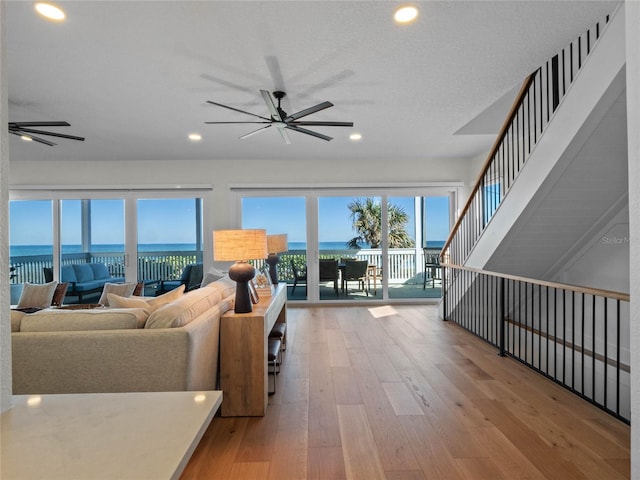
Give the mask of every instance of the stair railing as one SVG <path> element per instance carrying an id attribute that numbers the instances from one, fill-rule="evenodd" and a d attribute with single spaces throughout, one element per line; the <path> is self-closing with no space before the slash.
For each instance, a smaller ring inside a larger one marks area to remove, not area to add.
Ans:
<path id="1" fill-rule="evenodd" d="M 501 356 L 509 356 L 540 373 L 624 422 L 630 424 L 630 344 L 629 329 L 630 315 L 629 294 L 536 280 L 445 263 L 442 270 L 444 318 L 455 323 L 494 346 Z"/>
<path id="2" fill-rule="evenodd" d="M 600 22 L 550 59 L 526 78 L 487 157 L 469 197 L 458 217 L 442 250 L 442 261 L 463 264 L 527 160 L 534 147 L 539 140 L 564 96 L 600 37 L 604 26 L 609 22 L 608 14 L 603 22 Z"/>

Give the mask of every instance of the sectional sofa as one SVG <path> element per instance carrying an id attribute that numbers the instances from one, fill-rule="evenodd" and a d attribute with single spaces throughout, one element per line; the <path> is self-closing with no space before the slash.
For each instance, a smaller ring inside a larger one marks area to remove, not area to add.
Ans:
<path id="1" fill-rule="evenodd" d="M 226 277 L 199 289 L 183 294 L 184 287 L 155 298 L 125 297 L 109 294 L 109 308 L 69 310 L 50 308 L 31 314 L 12 313 L 12 335 L 13 394 L 41 394 L 109 392 L 211 390 L 217 387 L 218 356 L 220 321 L 222 314 L 233 307 L 235 283 Z"/>

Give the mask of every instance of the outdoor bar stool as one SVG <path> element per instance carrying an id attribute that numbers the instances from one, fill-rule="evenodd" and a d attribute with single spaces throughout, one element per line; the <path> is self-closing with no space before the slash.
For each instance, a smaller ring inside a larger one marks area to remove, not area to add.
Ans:
<path id="1" fill-rule="evenodd" d="M 268 364 L 273 370 L 272 372 L 268 372 L 269 375 L 273 374 L 273 390 L 268 390 L 268 395 L 273 395 L 276 391 L 276 376 L 279 372 L 279 368 L 277 365 L 280 353 L 281 341 L 276 338 L 268 338 L 268 347 L 267 354 Z"/>
<path id="2" fill-rule="evenodd" d="M 282 351 L 286 351 L 286 323 L 282 322 L 277 322 L 274 326 L 269 334 L 269 338 L 275 338 L 279 339 L 282 343 Z"/>

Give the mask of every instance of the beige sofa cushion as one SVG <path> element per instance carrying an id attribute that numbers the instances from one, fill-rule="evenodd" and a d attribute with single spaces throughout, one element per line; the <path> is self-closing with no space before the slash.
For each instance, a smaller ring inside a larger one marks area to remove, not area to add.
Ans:
<path id="1" fill-rule="evenodd" d="M 22 318 L 26 315 L 25 313 L 17 310 L 12 309 L 11 312 L 11 333 L 20 331 L 20 327 Z"/>
<path id="2" fill-rule="evenodd" d="M 193 290 L 183 295 L 178 299 L 172 302 L 162 306 L 153 311 L 145 324 L 145 328 L 171 328 L 184 326 L 213 306 L 221 302 L 222 296 L 219 289 L 207 287 Z"/>
<path id="3" fill-rule="evenodd" d="M 209 284 L 206 288 L 212 288 L 216 289 L 220 292 L 223 299 L 235 294 L 236 290 L 236 282 L 232 280 L 226 274 L 225 276 Z"/>
<path id="4" fill-rule="evenodd" d="M 111 293 L 107 294 L 109 305 L 110 306 L 118 308 L 144 308 L 151 312 L 155 311 L 158 308 L 182 297 L 186 285 L 181 285 L 181 286 L 157 297 L 130 297 L 118 295 Z"/>
<path id="5" fill-rule="evenodd" d="M 149 315 L 149 311 L 142 309 L 120 309 L 114 308 L 104 309 L 99 308 L 95 309 L 75 310 L 63 310 L 49 309 L 26 315 L 21 319 L 20 332 L 80 331 L 87 330 L 98 330 L 131 329 L 142 328 Z"/>
<path id="6" fill-rule="evenodd" d="M 146 299 L 139 297 L 125 297 L 117 295 L 113 293 L 110 293 L 107 295 L 109 303 L 109 306 L 115 308 L 142 308 L 152 312 L 152 309 Z"/>
<path id="7" fill-rule="evenodd" d="M 106 306 L 110 306 L 108 296 L 108 294 L 112 293 L 118 295 L 122 297 L 130 297 L 133 293 L 137 283 L 110 283 L 106 282 L 104 285 L 102 293 L 98 303 Z"/>
<path id="8" fill-rule="evenodd" d="M 44 284 L 37 284 L 25 283 L 17 306 L 19 308 L 25 308 L 29 307 L 38 308 L 46 308 L 51 306 L 52 299 L 58 282 L 54 281 Z"/>

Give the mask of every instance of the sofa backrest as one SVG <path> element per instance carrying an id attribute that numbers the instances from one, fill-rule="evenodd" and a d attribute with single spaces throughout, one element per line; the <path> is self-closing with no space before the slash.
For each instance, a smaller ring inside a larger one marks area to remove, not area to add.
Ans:
<path id="1" fill-rule="evenodd" d="M 68 310 L 46 309 L 32 314 L 24 315 L 20 320 L 19 332 L 43 332 L 66 331 L 105 330 L 132 329 L 141 328 L 150 314 L 147 310 L 137 308 L 115 309 L 110 309 L 96 308 L 98 309 Z"/>

